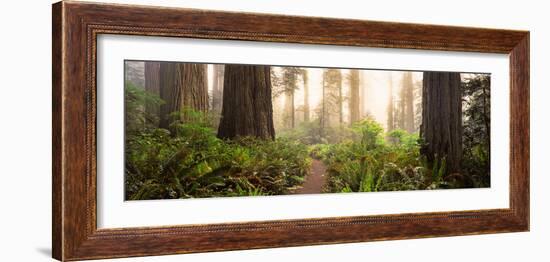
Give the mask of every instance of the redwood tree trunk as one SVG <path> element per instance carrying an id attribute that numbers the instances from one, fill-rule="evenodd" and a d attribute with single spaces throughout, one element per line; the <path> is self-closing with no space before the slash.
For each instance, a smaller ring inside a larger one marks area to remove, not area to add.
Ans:
<path id="1" fill-rule="evenodd" d="M 461 82 L 460 73 L 442 72 L 424 72 L 423 78 L 422 121 L 420 134 L 425 143 L 422 149 L 422 153 L 427 157 L 428 162 L 432 164 L 436 161 L 441 164 L 441 159 L 445 158 L 446 162 L 446 174 L 448 174 L 460 172 L 460 167 L 462 155 L 462 113 L 461 90 L 460 86 Z"/>
<path id="2" fill-rule="evenodd" d="M 270 66 L 238 65 L 225 65 L 224 84 L 222 115 L 218 131 L 218 138 L 231 139 L 244 136 L 251 136 L 263 139 L 275 139 L 275 134 L 273 120 L 273 111 L 272 104 Z"/>
<path id="3" fill-rule="evenodd" d="M 174 117 L 173 113 L 182 111 L 182 109 L 190 109 L 198 111 L 206 112 L 208 108 L 207 72 L 205 64 L 167 63 L 160 63 L 160 97 L 166 102 L 160 108 L 160 122 L 159 127 L 169 129 L 171 123 L 176 120 L 185 120 L 186 116 L 180 113 L 180 118 Z"/>

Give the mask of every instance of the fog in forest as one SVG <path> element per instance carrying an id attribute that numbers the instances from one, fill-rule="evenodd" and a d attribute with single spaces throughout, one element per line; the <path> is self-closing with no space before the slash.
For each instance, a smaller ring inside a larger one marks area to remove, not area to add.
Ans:
<path id="1" fill-rule="evenodd" d="M 359 70 L 359 92 L 362 99 L 360 99 L 360 112 L 361 118 L 368 116 L 372 117 L 378 122 L 382 123 L 385 130 L 387 130 L 388 108 L 388 104 L 392 101 L 394 106 L 398 104 L 400 100 L 399 94 L 403 91 L 403 79 L 406 74 L 410 73 L 412 76 L 412 82 L 414 90 L 418 93 L 421 86 L 422 76 L 421 72 L 386 71 L 384 70 Z M 307 73 L 309 77 L 310 92 L 308 101 L 312 108 L 320 108 L 322 101 L 323 77 L 324 69 L 318 68 L 303 68 Z M 342 83 L 344 123 L 349 125 L 350 106 L 350 88 L 349 81 L 346 77 L 350 74 L 350 69 L 337 69 L 343 77 Z M 298 110 L 304 106 L 304 87 L 303 82 L 300 82 L 294 96 L 295 105 Z M 274 110 L 281 111 L 285 104 L 286 96 L 279 96 L 274 101 Z M 310 119 L 319 118 L 318 113 L 313 110 L 310 113 Z M 414 97 L 414 106 L 420 101 L 420 94 Z M 275 119 L 276 124 L 285 121 L 282 119 Z M 276 117 L 282 118 L 282 114 L 276 114 Z M 414 108 L 415 113 L 420 108 Z M 296 121 L 303 121 L 303 117 Z M 414 128 L 418 132 L 418 126 Z M 390 100 L 390 95 L 394 98 Z M 275 127 L 283 128 L 279 125 Z"/>
<path id="2" fill-rule="evenodd" d="M 125 196 L 127 200 L 276 195 L 422 190 L 490 187 L 490 75 L 481 73 L 373 70 L 284 66 L 141 61 L 125 61 Z"/>
<path id="3" fill-rule="evenodd" d="M 373 117 L 377 122 L 381 123 L 386 131 L 388 128 L 388 104 L 393 101 L 395 108 L 400 102 L 400 95 L 403 91 L 404 84 L 412 84 L 414 95 L 413 99 L 414 115 L 419 114 L 419 105 L 421 98 L 422 72 L 406 71 L 376 70 L 359 70 L 360 114 L 362 119 L 367 116 Z M 307 99 L 310 107 L 310 119 L 318 118 L 319 111 L 314 110 L 320 107 L 322 102 L 323 74 L 324 68 L 296 67 L 302 70 L 307 70 L 308 82 L 310 91 Z M 283 95 L 275 95 L 273 100 L 274 120 L 276 130 L 285 130 L 284 122 L 289 120 L 285 119 L 284 108 L 290 97 Z M 350 113 L 350 88 L 348 76 L 351 70 L 347 69 L 337 69 L 342 76 L 343 109 L 344 123 L 349 125 L 350 121 L 349 117 Z M 127 61 L 126 66 L 127 73 L 125 78 L 134 82 L 140 86 L 144 86 L 144 62 L 138 61 Z M 296 117 L 296 125 L 304 121 L 303 108 L 305 103 L 303 78 L 297 81 L 297 88 L 294 92 L 294 102 Z M 221 65 L 208 64 L 207 67 L 208 94 L 212 97 L 214 86 L 214 82 L 219 81 L 214 68 Z M 404 78 L 407 74 L 411 74 L 412 83 L 404 83 Z M 281 67 L 272 67 L 272 71 L 277 74 L 282 74 Z M 413 130 L 418 131 L 419 124 L 417 122 Z M 210 107 L 212 107 L 212 100 L 210 100 Z M 223 83 L 221 86 L 223 92 Z"/>

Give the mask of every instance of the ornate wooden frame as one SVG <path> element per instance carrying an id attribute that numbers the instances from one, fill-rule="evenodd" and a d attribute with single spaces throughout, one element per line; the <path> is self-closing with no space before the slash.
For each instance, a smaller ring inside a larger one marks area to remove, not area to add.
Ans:
<path id="1" fill-rule="evenodd" d="M 53 257 L 60 260 L 75 260 L 229 250 L 308 245 L 475 234 L 529 231 L 529 32 L 504 30 L 366 21 L 223 12 L 187 9 L 90 3 L 66 1 L 53 4 L 53 139 Z M 510 55 L 510 150 L 510 209 L 366 216 L 239 223 L 172 226 L 147 228 L 97 229 L 96 224 L 96 42 L 98 34 L 114 34 L 183 37 L 375 47 L 496 53 L 504 53 Z"/>

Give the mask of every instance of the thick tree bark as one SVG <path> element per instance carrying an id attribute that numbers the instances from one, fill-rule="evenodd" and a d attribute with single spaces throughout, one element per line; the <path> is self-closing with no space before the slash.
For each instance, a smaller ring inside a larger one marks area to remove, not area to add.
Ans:
<path id="1" fill-rule="evenodd" d="M 462 155 L 462 119 L 461 82 L 460 73 L 442 72 L 424 72 L 423 79 L 422 116 L 422 121 L 420 134 L 425 143 L 422 148 L 422 152 L 427 158 L 428 162 L 432 164 L 437 161 L 439 164 L 444 157 L 446 164 L 446 174 L 456 173 L 460 171 Z"/>
<path id="2" fill-rule="evenodd" d="M 158 96 L 160 95 L 160 62 L 148 62 L 148 61 L 144 63 L 145 92 Z M 146 103 L 145 108 L 147 114 L 153 116 L 158 119 L 152 120 L 154 126 L 158 126 L 159 124 L 158 120 L 160 111 L 160 105 L 156 104 Z"/>
<path id="3" fill-rule="evenodd" d="M 208 110 L 208 99 L 207 76 L 206 64 L 196 64 L 178 63 L 164 62 L 160 64 L 160 97 L 166 102 L 160 108 L 160 122 L 159 127 L 169 129 L 171 123 L 177 120 L 185 121 L 186 117 L 185 114 L 180 115 L 180 118 L 174 118 L 172 114 L 175 112 L 181 112 L 182 109 L 190 109 L 205 112 Z"/>
<path id="4" fill-rule="evenodd" d="M 222 115 L 218 131 L 218 137 L 225 139 L 232 139 L 238 137 L 251 136 L 263 139 L 275 139 L 275 134 L 273 120 L 273 111 L 272 104 L 270 66 L 237 65 L 225 65 L 224 84 Z"/>
<path id="5" fill-rule="evenodd" d="M 349 105 L 350 117 L 350 125 L 359 121 L 360 119 L 360 92 L 359 71 L 357 70 L 351 70 L 350 73 L 349 77 L 350 89 L 350 101 Z"/>

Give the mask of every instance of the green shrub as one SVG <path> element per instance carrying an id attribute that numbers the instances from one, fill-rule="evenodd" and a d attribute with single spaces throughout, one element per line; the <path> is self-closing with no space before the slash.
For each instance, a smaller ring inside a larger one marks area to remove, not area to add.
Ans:
<path id="1" fill-rule="evenodd" d="M 217 138 L 213 129 L 201 114 L 193 111 L 193 119 L 187 117 L 188 122 L 179 121 L 172 124 L 175 134 L 163 129 L 151 129 L 143 130 L 127 137 L 126 142 L 126 199 L 160 199 L 255 195 L 270 195 L 287 193 L 302 182 L 308 171 L 310 163 L 306 146 L 298 142 L 285 139 L 269 140 L 267 141 L 249 137 L 242 138 L 232 141 L 225 141 Z"/>
<path id="2" fill-rule="evenodd" d="M 432 184 L 431 174 L 426 167 L 426 165 L 419 152 L 418 134 L 410 134 L 403 130 L 394 130 L 384 136 L 382 127 L 372 119 L 367 119 L 354 125 L 352 129 L 355 133 L 354 141 L 348 141 L 331 145 L 316 151 L 324 153 L 319 154 L 328 167 L 329 181 L 328 192 L 362 192 L 428 189 Z M 384 141 L 384 137 L 388 137 L 388 142 Z"/>

